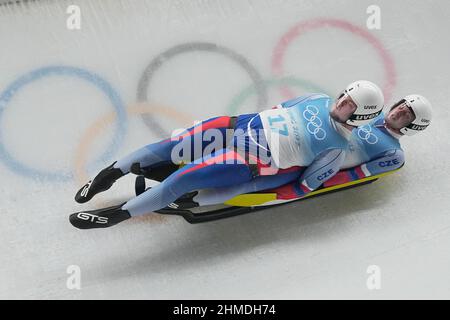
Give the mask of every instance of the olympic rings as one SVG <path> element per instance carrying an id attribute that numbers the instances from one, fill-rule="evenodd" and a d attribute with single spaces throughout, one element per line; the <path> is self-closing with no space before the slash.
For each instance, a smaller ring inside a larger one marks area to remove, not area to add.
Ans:
<path id="1" fill-rule="evenodd" d="M 305 109 L 302 114 L 304 119 L 308 122 L 307 126 L 306 127 L 308 132 L 312 135 L 318 140 L 320 141 L 325 139 L 327 135 L 325 130 L 322 127 L 323 124 L 321 119 L 318 117 L 319 111 L 317 107 L 313 105 L 307 105 Z"/>
<path id="2" fill-rule="evenodd" d="M 188 52 L 197 51 L 202 51 L 216 53 L 224 56 L 235 62 L 247 72 L 251 79 L 255 88 L 258 97 L 257 106 L 266 106 L 268 101 L 268 97 L 266 89 L 263 83 L 262 77 L 255 67 L 243 56 L 225 47 L 213 43 L 203 42 L 191 42 L 174 46 L 161 53 L 152 60 L 143 72 L 138 85 L 137 96 L 137 102 L 148 102 L 148 95 L 149 85 L 156 71 L 168 60 L 174 57 Z M 149 113 L 141 115 L 144 122 L 149 129 L 156 132 L 159 136 L 167 136 L 168 134 Z"/>
<path id="3" fill-rule="evenodd" d="M 65 66 L 49 66 L 34 70 L 21 76 L 10 84 L 0 95 L 0 120 L 8 104 L 17 93 L 24 87 L 33 82 L 49 76 L 57 75 L 58 76 L 71 76 L 79 78 L 92 84 L 102 91 L 110 100 L 119 120 L 116 124 L 116 131 L 111 143 L 107 149 L 97 161 L 105 161 L 113 156 L 113 151 L 117 149 L 121 142 L 126 131 L 126 112 L 121 98 L 114 88 L 105 80 L 98 75 L 77 67 Z M 66 181 L 72 178 L 72 174 L 67 172 L 56 172 L 52 171 L 35 169 L 15 159 L 7 150 L 2 140 L 1 131 L 0 132 L 0 160 L 10 169 L 17 174 L 45 180 L 56 181 Z"/>
<path id="4" fill-rule="evenodd" d="M 357 130 L 357 134 L 359 138 L 366 141 L 367 143 L 372 145 L 377 143 L 379 140 L 378 136 L 376 135 L 372 132 L 372 128 L 368 125 L 366 125 L 359 127 Z"/>
<path id="5" fill-rule="evenodd" d="M 284 74 L 283 64 L 286 51 L 290 44 L 296 39 L 304 33 L 323 27 L 332 27 L 347 31 L 366 40 L 376 51 L 382 59 L 386 75 L 385 76 L 385 83 L 381 86 L 387 101 L 391 99 L 393 90 L 396 84 L 396 77 L 395 64 L 392 58 L 381 42 L 369 32 L 362 28 L 343 20 L 322 18 L 312 20 L 304 21 L 297 24 L 290 28 L 279 40 L 273 52 L 272 61 L 272 70 L 275 76 L 283 76 Z M 280 89 L 284 96 L 290 99 L 295 95 L 287 88 L 285 87 Z"/>
<path id="6" fill-rule="evenodd" d="M 209 42 L 194 42 L 181 44 L 170 48 L 161 53 L 153 59 L 143 72 L 138 84 L 137 97 L 138 102 L 147 102 L 149 86 L 155 73 L 166 61 L 178 55 L 192 51 L 203 51 L 217 53 L 226 57 L 240 65 L 249 75 L 253 83 L 235 96 L 227 106 L 227 114 L 236 114 L 238 109 L 252 93 L 257 95 L 257 108 L 263 108 L 268 107 L 268 88 L 274 86 L 281 87 L 283 94 L 291 97 L 290 91 L 287 86 L 297 86 L 305 88 L 309 91 L 324 92 L 321 88 L 304 80 L 291 77 L 283 77 L 264 80 L 252 64 L 244 57 L 230 49 Z M 97 161 L 107 162 L 122 141 L 126 130 L 126 111 L 119 95 L 110 84 L 97 75 L 83 69 L 69 66 L 50 66 L 34 70 L 20 77 L 10 84 L 0 95 L 0 120 L 7 105 L 21 88 L 43 77 L 56 75 L 77 77 L 93 84 L 105 93 L 111 101 L 118 118 L 115 134 L 110 145 Z M 383 86 L 383 90 L 387 99 L 391 97 L 393 89 L 396 83 L 396 74 L 394 62 L 389 54 L 378 39 L 367 31 L 344 20 L 321 18 L 298 23 L 286 32 L 278 42 L 274 50 L 272 58 L 272 72 L 278 76 L 283 75 L 283 60 L 286 51 L 291 42 L 305 32 L 324 27 L 334 27 L 351 33 L 366 40 L 376 51 L 382 59 L 385 71 L 385 82 Z M 6 149 L 0 132 L 0 161 L 4 162 L 9 169 L 18 174 L 44 180 L 65 181 L 73 178 L 73 173 L 44 171 L 32 168 L 16 160 Z M 165 131 L 155 120 L 150 112 L 143 112 L 139 114 L 148 128 L 154 131 L 159 135 L 168 135 Z M 308 122 L 307 129 L 319 139 L 323 136 L 318 118 Z M 366 138 L 363 131 L 358 133 Z M 370 134 L 368 140 L 373 141 Z M 174 112 L 171 117 L 177 116 Z"/>
<path id="7" fill-rule="evenodd" d="M 307 90 L 312 90 L 318 92 L 329 94 L 325 90 L 318 86 L 308 81 L 298 78 L 289 76 L 289 77 L 278 78 L 274 78 L 263 80 L 263 84 L 266 88 L 271 87 L 276 87 L 286 85 L 301 87 Z M 253 84 L 244 89 L 233 98 L 226 108 L 226 114 L 231 115 L 237 114 L 238 109 L 245 101 L 248 97 L 257 92 L 255 85 Z M 266 108 L 269 106 L 261 106 L 260 107 Z"/>

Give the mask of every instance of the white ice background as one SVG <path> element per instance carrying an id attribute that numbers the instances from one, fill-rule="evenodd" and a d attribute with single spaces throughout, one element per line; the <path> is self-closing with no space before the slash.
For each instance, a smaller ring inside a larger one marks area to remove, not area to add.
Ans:
<path id="1" fill-rule="evenodd" d="M 264 299 L 358 298 L 365 299 L 400 298 L 450 298 L 450 170 L 450 118 L 448 113 L 450 40 L 450 1 L 375 1 L 381 10 L 381 30 L 368 30 L 366 23 L 369 16 L 365 9 L 374 1 L 194 0 L 190 1 L 96 0 L 45 1 L 0 7 L 0 95 L 18 78 L 37 69 L 50 66 L 70 66 L 84 69 L 99 76 L 110 84 L 128 110 L 136 109 L 138 84 L 144 69 L 161 52 L 183 43 L 208 42 L 230 49 L 246 58 L 264 79 L 273 79 L 272 56 L 280 37 L 296 24 L 319 19 L 336 19 L 364 30 L 378 40 L 392 59 L 395 79 L 387 106 L 408 93 L 419 93 L 427 96 L 435 108 L 432 126 L 422 134 L 402 139 L 407 164 L 398 172 L 370 185 L 231 219 L 192 226 L 179 217 L 146 217 L 130 220 L 108 229 L 83 231 L 73 228 L 68 221 L 69 213 L 116 203 L 133 196 L 133 177 L 129 176 L 88 204 L 79 205 L 72 199 L 83 180 L 81 175 L 93 174 L 121 156 L 162 137 L 145 126 L 140 117 L 129 110 L 125 129 L 112 157 L 96 161 L 111 145 L 117 125 L 114 119 L 105 120 L 114 109 L 104 93 L 87 81 L 68 75 L 43 77 L 15 91 L 7 104 L 0 105 L 0 145 L 11 157 L 0 154 L 0 298 L 57 299 L 141 298 L 152 299 L 174 298 L 189 299 L 211 298 Z M 230 100 L 252 83 L 246 71 L 226 57 L 209 52 L 192 51 L 167 60 L 155 73 L 148 88 L 149 106 L 161 127 L 168 132 L 214 115 L 228 114 Z M 367 79 L 385 85 L 386 77 L 382 59 L 367 40 L 341 29 L 326 26 L 305 32 L 288 46 L 284 62 L 284 75 L 303 79 L 335 95 L 352 80 Z M 72 178 L 60 181 L 30 174 L 14 166 L 11 161 L 36 170 L 68 173 Z M 378 265 L 381 271 L 381 289 L 370 291 L 366 285 L 369 265 Z M 81 30 L 67 29 L 68 6 L 74 4 L 81 8 Z M 78 265 L 81 271 L 81 290 L 67 288 L 67 267 Z M 278 87 L 269 87 L 266 108 L 285 100 Z M 258 101 L 253 94 L 237 112 L 255 112 Z M 294 85 L 290 90 L 299 95 L 309 90 Z M 98 134 L 86 138 L 89 127 Z M 88 165 L 79 162 L 80 157 L 87 159 Z"/>

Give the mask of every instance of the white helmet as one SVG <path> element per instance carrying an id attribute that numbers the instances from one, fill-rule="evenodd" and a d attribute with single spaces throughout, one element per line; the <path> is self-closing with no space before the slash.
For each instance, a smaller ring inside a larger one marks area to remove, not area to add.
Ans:
<path id="1" fill-rule="evenodd" d="M 364 80 L 360 80 L 350 84 L 344 91 L 343 94 L 349 96 L 354 101 L 357 106 L 357 108 L 350 118 L 345 122 L 349 125 L 354 126 L 361 126 L 366 124 L 376 117 L 382 112 L 384 105 L 384 97 L 380 88 L 372 82 Z"/>
<path id="2" fill-rule="evenodd" d="M 415 118 L 409 125 L 398 130 L 403 134 L 411 136 L 417 133 L 426 129 L 431 122 L 432 118 L 432 110 L 431 103 L 424 97 L 420 95 L 415 94 L 413 95 L 409 95 L 394 105 L 391 110 L 395 108 L 404 103 L 414 112 Z"/>

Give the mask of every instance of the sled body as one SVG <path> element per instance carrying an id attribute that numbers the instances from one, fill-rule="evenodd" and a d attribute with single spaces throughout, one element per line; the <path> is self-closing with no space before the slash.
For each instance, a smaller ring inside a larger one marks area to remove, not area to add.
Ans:
<path id="1" fill-rule="evenodd" d="M 274 207 L 293 202 L 309 199 L 313 197 L 320 196 L 330 193 L 361 186 L 374 182 L 380 178 L 393 173 L 400 169 L 396 169 L 378 175 L 372 176 L 349 182 L 326 187 L 322 186 L 304 197 L 296 199 L 284 200 L 277 199 L 276 193 L 268 192 L 249 193 L 239 195 L 221 204 L 210 206 L 205 206 L 186 208 L 186 202 L 181 198 L 164 208 L 156 211 L 157 213 L 167 215 L 177 215 L 181 216 L 188 222 L 193 224 L 222 219 Z M 145 185 L 144 176 L 139 176 L 136 180 L 136 194 L 142 193 L 145 189 Z M 159 181 L 165 177 L 158 176 L 158 179 L 149 175 L 145 175 L 145 177 Z M 171 170 L 167 170 L 166 175 L 168 175 L 177 168 L 173 167 Z"/>

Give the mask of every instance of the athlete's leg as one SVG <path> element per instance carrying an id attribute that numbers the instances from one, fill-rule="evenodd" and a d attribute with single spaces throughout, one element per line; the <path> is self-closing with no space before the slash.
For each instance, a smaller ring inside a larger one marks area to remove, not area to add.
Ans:
<path id="1" fill-rule="evenodd" d="M 156 143 L 150 144 L 132 153 L 117 161 L 114 167 L 119 169 L 124 173 L 128 173 L 134 163 L 139 163 L 142 168 L 168 162 L 174 162 L 172 151 L 177 145 L 179 150 L 184 151 L 190 151 L 185 154 L 177 154 L 177 156 L 188 162 L 192 161 L 206 155 L 202 153 L 212 143 L 209 138 L 212 133 L 216 139 L 220 139 L 221 141 L 215 140 L 217 147 L 214 149 L 219 150 L 225 147 L 227 139 L 226 134 L 226 129 L 230 129 L 233 125 L 233 121 L 234 117 L 220 116 L 203 121 L 175 136 Z"/>
<path id="2" fill-rule="evenodd" d="M 251 168 L 244 159 L 236 151 L 228 149 L 224 149 L 203 158 L 201 162 L 191 163 L 178 170 L 158 185 L 148 190 L 134 199 L 132 199 L 122 206 L 122 210 L 127 210 L 131 216 L 136 216 L 151 212 L 165 207 L 187 192 L 207 188 L 236 186 L 250 181 L 254 175 Z"/>
<path id="3" fill-rule="evenodd" d="M 275 176 L 263 176 L 255 177 L 258 173 L 254 165 L 250 165 L 238 152 L 227 148 L 203 158 L 201 162 L 191 163 L 178 170 L 158 185 L 146 191 L 135 198 L 121 205 L 92 211 L 75 213 L 70 216 L 70 222 L 76 227 L 81 229 L 100 228 L 112 226 L 131 217 L 148 213 L 165 207 L 188 192 L 208 188 L 218 188 L 222 190 L 227 190 L 231 193 L 233 188 L 238 188 L 239 192 L 263 190 L 272 187 L 278 186 L 298 177 L 300 170 L 290 169 Z"/>
<path id="4" fill-rule="evenodd" d="M 108 190 L 116 180 L 132 171 L 139 174 L 154 167 L 159 172 L 155 176 L 159 181 L 161 177 L 161 172 L 168 175 L 172 172 L 177 169 L 177 165 L 183 160 L 187 162 L 202 157 L 203 153 L 208 150 L 218 150 L 222 148 L 226 145 L 228 138 L 226 130 L 234 126 L 235 117 L 219 116 L 203 121 L 175 136 L 156 143 L 150 144 L 122 158 L 103 170 L 91 181 L 90 181 L 77 192 L 75 199 L 77 202 L 82 203 L 89 201 L 97 193 Z M 173 159 L 173 151 L 176 146 L 176 159 Z"/>
<path id="5" fill-rule="evenodd" d="M 242 194 L 256 192 L 276 188 L 298 179 L 302 171 L 297 167 L 292 170 L 281 170 L 278 174 L 274 175 L 260 176 L 256 177 L 250 181 L 242 184 L 230 187 L 215 188 L 199 190 L 198 194 L 191 199 L 200 205 L 198 206 L 221 204 L 234 197 Z"/>

